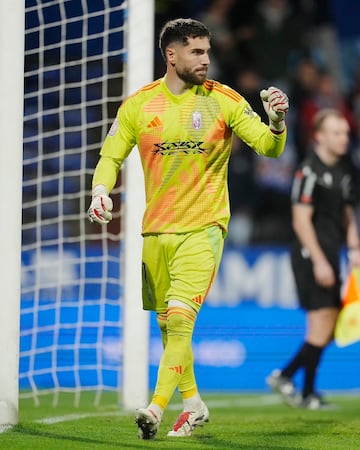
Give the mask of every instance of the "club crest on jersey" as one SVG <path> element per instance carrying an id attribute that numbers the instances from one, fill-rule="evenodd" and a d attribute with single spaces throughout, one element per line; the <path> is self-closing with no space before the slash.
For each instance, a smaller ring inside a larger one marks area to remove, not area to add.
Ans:
<path id="1" fill-rule="evenodd" d="M 199 130 L 201 128 L 202 124 L 202 116 L 200 112 L 195 111 L 195 112 L 192 113 L 192 125 L 195 130 Z"/>
<path id="2" fill-rule="evenodd" d="M 330 186 L 333 184 L 333 178 L 331 174 L 332 173 L 326 172 L 323 175 L 323 180 L 325 184 L 325 185 Z"/>

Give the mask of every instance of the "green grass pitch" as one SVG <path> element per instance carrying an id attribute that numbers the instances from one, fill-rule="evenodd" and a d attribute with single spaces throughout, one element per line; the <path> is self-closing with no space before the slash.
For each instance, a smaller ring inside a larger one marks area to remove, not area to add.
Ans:
<path id="1" fill-rule="evenodd" d="M 293 449 L 312 450 L 351 450 L 360 449 L 360 395 L 328 395 L 328 399 L 338 407 L 334 410 L 324 411 L 310 411 L 291 408 L 282 404 L 277 396 L 270 394 L 243 394 L 239 393 L 211 394 L 202 395 L 210 410 L 210 422 L 203 427 L 195 430 L 191 438 L 170 438 L 166 436 L 180 411 L 180 398 L 176 394 L 165 414 L 156 441 L 145 441 L 138 439 L 136 426 L 134 422 L 134 413 L 124 412 L 116 403 L 115 393 L 106 396 L 99 407 L 93 407 L 93 397 L 89 394 L 82 395 L 80 407 L 74 407 L 73 396 L 61 394 L 59 407 L 54 408 L 51 403 L 52 398 L 42 397 L 40 406 L 36 407 L 31 399 L 21 400 L 20 409 L 19 425 L 0 433 L 0 449 L 90 450 L 95 449 L 145 449 L 150 448 L 180 450 L 222 450 L 233 449 L 262 450 L 289 450 Z"/>

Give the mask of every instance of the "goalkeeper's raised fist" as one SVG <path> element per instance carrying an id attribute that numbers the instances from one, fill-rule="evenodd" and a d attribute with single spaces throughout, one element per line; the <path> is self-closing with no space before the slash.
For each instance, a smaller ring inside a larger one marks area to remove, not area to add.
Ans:
<path id="1" fill-rule="evenodd" d="M 97 222 L 101 224 L 107 224 L 112 220 L 112 216 L 111 212 L 113 208 L 113 203 L 111 199 L 108 195 L 105 186 L 101 185 L 97 185 L 93 190 L 92 197 L 92 201 L 88 210 L 87 215 L 90 222 Z"/>
<path id="2" fill-rule="evenodd" d="M 289 108 L 289 101 L 287 95 L 278 88 L 274 87 L 269 87 L 268 90 L 264 89 L 260 92 L 260 96 L 265 110 L 269 117 L 270 125 L 271 128 L 277 130 L 275 131 L 280 131 L 284 129 L 285 125 L 283 121 L 287 112 Z"/>

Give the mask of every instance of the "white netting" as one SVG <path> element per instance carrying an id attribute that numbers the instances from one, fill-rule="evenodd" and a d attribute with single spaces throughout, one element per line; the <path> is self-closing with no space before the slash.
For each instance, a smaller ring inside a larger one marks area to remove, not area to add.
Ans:
<path id="1" fill-rule="evenodd" d="M 82 390 L 97 390 L 97 401 L 104 390 L 119 390 L 119 380 L 121 329 L 120 305 L 121 291 L 119 257 L 122 239 L 120 231 L 120 184 L 114 191 L 115 219 L 108 228 L 88 223 L 85 212 L 90 203 L 91 181 L 99 150 L 122 98 L 123 91 L 125 51 L 124 46 L 124 26 L 126 15 L 126 2 L 118 0 L 72 0 L 66 1 L 26 0 L 23 191 L 22 280 L 20 360 L 20 388 L 22 397 L 33 396 L 37 404 L 41 394 L 55 392 L 55 401 L 60 391 L 74 391 L 78 400 Z"/>

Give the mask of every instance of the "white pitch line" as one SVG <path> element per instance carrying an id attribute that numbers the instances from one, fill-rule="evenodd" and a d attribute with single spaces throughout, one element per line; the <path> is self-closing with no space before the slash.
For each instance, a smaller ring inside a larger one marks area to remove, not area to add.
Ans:
<path id="1" fill-rule="evenodd" d="M 7 424 L 3 425 L 0 425 L 0 434 L 5 432 L 13 428 L 13 425 Z"/>
<path id="2" fill-rule="evenodd" d="M 73 421 L 89 418 L 99 417 L 118 416 L 122 416 L 130 414 L 126 411 L 110 411 L 106 412 L 76 414 L 71 414 L 67 415 L 50 417 L 42 419 L 35 420 L 34 422 L 44 424 L 52 424 L 64 422 Z"/>
<path id="3" fill-rule="evenodd" d="M 230 407 L 233 406 L 254 407 L 272 405 L 281 403 L 281 399 L 276 396 L 268 395 L 256 398 L 222 400 L 208 400 L 206 403 L 208 407 L 213 409 Z M 132 412 L 120 410 L 118 411 L 113 411 L 93 413 L 73 414 L 51 417 L 35 420 L 36 423 L 47 424 L 53 424 L 71 421 L 75 421 L 88 418 L 114 416 L 123 416 L 130 415 Z M 172 404 L 167 409 L 174 410 L 181 409 L 183 404 Z"/>

